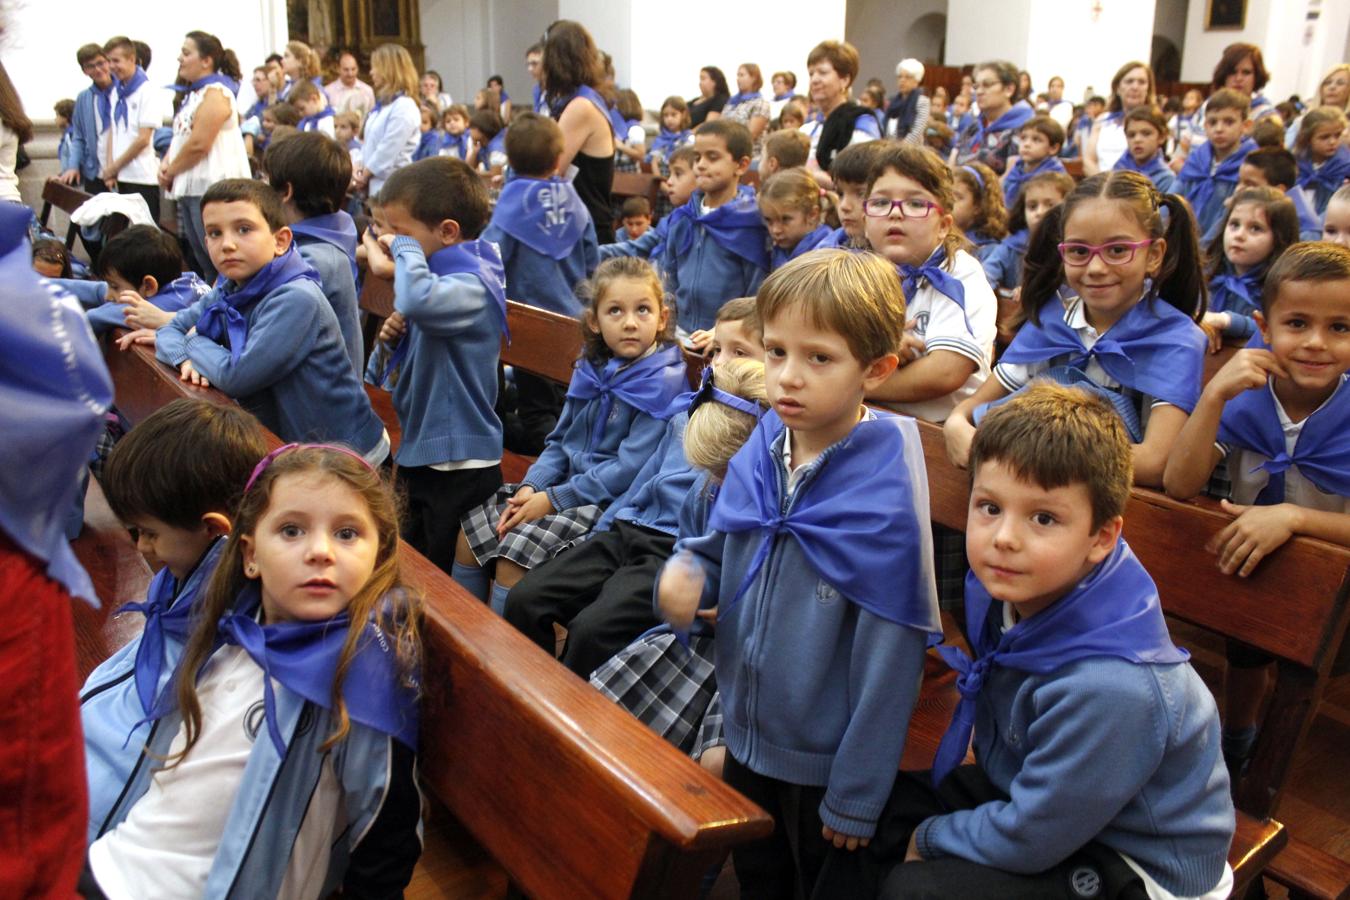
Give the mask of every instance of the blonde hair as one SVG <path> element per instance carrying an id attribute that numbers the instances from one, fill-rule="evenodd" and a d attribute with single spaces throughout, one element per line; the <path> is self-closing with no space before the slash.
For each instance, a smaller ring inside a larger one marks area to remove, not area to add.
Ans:
<path id="1" fill-rule="evenodd" d="M 321 57 L 310 46 L 300 40 L 290 40 L 284 47 L 301 63 L 301 78 L 308 79 L 321 75 L 322 71 Z"/>
<path id="2" fill-rule="evenodd" d="M 372 52 L 370 66 L 372 77 L 378 71 L 382 85 L 379 96 L 380 101 L 388 101 L 400 92 L 415 100 L 419 95 L 420 78 L 410 56 L 405 48 L 397 44 L 387 43 L 379 46 Z"/>
<path id="3" fill-rule="evenodd" d="M 826 211 L 833 208 L 832 198 L 804 168 L 790 168 L 775 173 L 762 184 L 758 199 L 761 210 L 767 205 L 774 207 L 803 212 L 809 216 L 814 213 L 818 221 L 822 220 Z"/>
<path id="4" fill-rule="evenodd" d="M 744 444 L 759 422 L 756 417 L 715 400 L 700 405 L 691 412 L 684 433 L 684 447 L 686 458 L 691 465 L 709 472 L 715 479 L 722 480 L 731 459 Z M 768 408 L 763 362 L 738 357 L 712 366 L 714 384 L 720 390 L 757 404 L 763 409 Z"/>
<path id="5" fill-rule="evenodd" d="M 905 329 L 905 300 L 895 266 L 876 253 L 856 253 L 841 249 L 814 250 L 787 263 L 767 277 L 757 294 L 757 310 L 763 327 L 785 310 L 801 307 L 816 328 L 835 332 L 842 336 L 856 359 L 865 365 L 885 356 L 897 353 Z"/>
<path id="6" fill-rule="evenodd" d="M 1327 82 L 1335 75 L 1339 73 L 1343 73 L 1350 79 L 1350 63 L 1341 63 L 1331 67 L 1323 76 L 1319 82 L 1317 94 L 1317 99 L 1318 105 L 1327 105 L 1322 102 L 1322 96 L 1323 90 Z M 1347 94 L 1347 99 L 1342 109 L 1350 115 L 1350 94 Z"/>

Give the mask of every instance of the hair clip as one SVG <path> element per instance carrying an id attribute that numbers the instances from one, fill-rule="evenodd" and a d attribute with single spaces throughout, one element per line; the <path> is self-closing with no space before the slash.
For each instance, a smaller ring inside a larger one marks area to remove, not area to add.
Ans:
<path id="1" fill-rule="evenodd" d="M 764 415 L 764 409 L 758 404 L 717 388 L 714 382 L 714 370 L 712 366 L 706 366 L 702 373 L 700 387 L 689 395 L 688 411 L 691 415 L 700 405 L 710 401 L 715 401 L 759 419 Z"/>
<path id="2" fill-rule="evenodd" d="M 275 459 L 287 452 L 298 449 L 318 449 L 329 450 L 345 454 L 359 461 L 371 472 L 375 472 L 375 468 L 361 455 L 346 447 L 334 444 L 314 443 L 305 444 L 299 443 L 287 443 L 275 449 L 262 458 L 254 468 L 244 488 L 244 494 L 248 493 L 261 475 L 271 464 Z"/>

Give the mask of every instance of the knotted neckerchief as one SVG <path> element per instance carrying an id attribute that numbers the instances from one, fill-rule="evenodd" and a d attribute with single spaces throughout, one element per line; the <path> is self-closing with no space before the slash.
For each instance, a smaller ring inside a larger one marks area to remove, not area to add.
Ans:
<path id="1" fill-rule="evenodd" d="M 1024 100 L 1014 104 L 991 123 L 986 123 L 982 115 L 974 117 L 976 126 L 967 145 L 967 152 L 974 153 L 984 149 L 985 136 L 1000 134 L 1007 131 L 1018 129 L 1034 116 L 1036 111 Z"/>
<path id="2" fill-rule="evenodd" d="M 1028 180 L 1038 175 L 1051 172 L 1066 172 L 1065 166 L 1058 158 L 1051 156 L 1042 161 L 1032 170 L 1028 170 L 1020 158 L 1016 165 L 1006 172 L 1002 178 L 1002 182 L 1006 207 L 1011 208 L 1015 202 L 1022 187 Z"/>
<path id="3" fill-rule="evenodd" d="M 233 282 L 219 283 L 210 296 L 214 298 L 206 306 L 196 325 L 199 334 L 220 343 L 228 336 L 232 363 L 237 363 L 245 346 L 248 330 L 247 310 L 278 288 L 293 281 L 308 280 L 321 287 L 321 281 L 317 273 L 292 245 L 283 253 L 264 266 L 245 284 L 231 289 Z"/>
<path id="4" fill-rule="evenodd" d="M 647 161 L 651 161 L 654 154 L 659 154 L 664 158 L 668 158 L 673 150 L 689 140 L 691 132 L 688 128 L 678 132 L 667 130 L 663 124 L 657 136 L 652 139 L 647 155 Z"/>
<path id="5" fill-rule="evenodd" d="M 1328 195 L 1340 188 L 1350 176 L 1350 148 L 1340 144 L 1333 155 L 1319 166 L 1314 166 L 1308 155 L 1301 155 L 1298 159 L 1298 171 L 1297 186 L 1321 191 Z"/>
<path id="6" fill-rule="evenodd" d="M 1178 178 L 1186 181 L 1185 190 L 1187 198 L 1198 215 L 1208 206 L 1215 192 L 1217 181 L 1236 186 L 1240 167 L 1248 152 L 1258 147 L 1252 139 L 1244 138 L 1235 150 L 1226 157 L 1211 174 L 1213 155 L 1213 143 L 1207 142 L 1192 150 L 1181 170 L 1178 174 Z"/>
<path id="7" fill-rule="evenodd" d="M 239 82 L 225 75 L 218 73 L 212 73 L 188 83 L 178 83 L 167 86 L 172 90 L 178 93 L 192 93 L 201 90 L 211 84 L 223 84 L 233 95 L 237 96 L 239 89 Z"/>
<path id="8" fill-rule="evenodd" d="M 1242 275 L 1236 275 L 1226 263 L 1209 283 L 1209 297 L 1208 310 L 1215 312 L 1228 312 L 1250 317 L 1252 311 L 1259 309 L 1265 270 L 1264 265 L 1251 268 Z"/>
<path id="9" fill-rule="evenodd" d="M 679 344 L 669 344 L 635 361 L 612 358 L 599 367 L 583 358 L 577 362 L 566 394 L 567 398 L 588 401 L 598 400 L 591 438 L 591 447 L 596 446 L 603 434 L 615 398 L 642 412 L 659 419 L 668 419 L 673 413 L 670 408 L 673 400 L 687 388 L 687 370 Z"/>
<path id="10" fill-rule="evenodd" d="M 1155 182 L 1158 175 L 1171 172 L 1163 157 L 1163 153 L 1160 149 L 1143 165 L 1139 164 L 1129 152 L 1123 153 L 1114 165 L 1113 169 L 1137 172 Z"/>
<path id="11" fill-rule="evenodd" d="M 317 114 L 302 117 L 299 121 L 298 128 L 302 132 L 318 130 L 320 120 L 326 117 L 334 116 L 335 112 L 332 106 L 328 105 Z"/>
<path id="12" fill-rule="evenodd" d="M 117 101 L 113 113 L 114 120 L 126 125 L 128 118 L 128 105 L 127 98 L 136 92 L 148 79 L 143 69 L 138 65 L 132 77 L 125 82 L 117 81 L 116 85 Z"/>
<path id="13" fill-rule="evenodd" d="M 798 241 L 789 251 L 775 245 L 772 250 L 770 260 L 770 271 L 775 270 L 787 262 L 815 249 L 834 246 L 831 242 L 833 232 L 828 225 L 821 224 Z"/>
<path id="14" fill-rule="evenodd" d="M 700 227 L 704 228 L 718 246 L 730 253 L 749 262 L 759 268 L 768 270 L 769 256 L 766 249 L 767 235 L 753 189 L 747 186 L 740 186 L 734 199 L 702 215 L 701 206 L 704 194 L 698 190 L 683 207 L 686 212 L 681 215 L 691 217 Z M 685 231 L 683 244 L 675 250 L 682 255 L 688 253 L 694 241 L 694 228 Z"/>
<path id="15" fill-rule="evenodd" d="M 906 304 L 910 303 L 918 289 L 920 279 L 925 279 L 939 293 L 953 301 L 961 308 L 966 326 L 973 338 L 975 333 L 966 313 L 964 285 L 958 278 L 941 268 L 941 263 L 947 259 L 947 252 L 945 246 L 939 245 L 925 263 L 919 266 L 904 264 L 897 265 L 897 270 L 900 277 Z"/>
<path id="16" fill-rule="evenodd" d="M 113 123 L 112 114 L 112 96 L 117 86 L 117 82 L 114 78 L 106 89 L 99 89 L 96 85 L 92 85 L 96 107 L 102 122 L 102 126 L 99 130 L 102 135 Z"/>
<path id="17" fill-rule="evenodd" d="M 905 94 L 897 93 L 886 107 L 885 115 L 887 120 L 895 119 L 897 123 L 895 134 L 897 139 L 902 139 L 907 136 L 912 127 L 917 113 L 918 101 L 923 91 L 918 87 Z"/>

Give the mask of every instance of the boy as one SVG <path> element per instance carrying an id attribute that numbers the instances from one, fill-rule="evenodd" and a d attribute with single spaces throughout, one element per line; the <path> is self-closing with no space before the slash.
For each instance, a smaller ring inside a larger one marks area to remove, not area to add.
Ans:
<path id="1" fill-rule="evenodd" d="M 113 512 L 131 531 L 137 548 L 157 572 L 150 584 L 145 602 L 131 607 L 145 616 L 144 631 L 91 672 L 80 695 L 90 793 L 89 840 L 93 840 L 117 800 L 116 788 L 126 783 L 152 725 L 146 719 L 174 670 L 188 636 L 194 604 L 210 581 L 231 525 L 228 516 L 256 464 L 268 453 L 264 434 L 255 419 L 241 409 L 183 397 L 156 411 L 126 435 L 109 455 L 102 484 Z M 124 753 L 109 756 L 106 748 L 124 745 Z"/>
<path id="2" fill-rule="evenodd" d="M 364 345 L 358 301 L 356 252 L 358 237 L 354 220 L 343 208 L 352 174 L 350 155 L 333 139 L 317 132 L 303 132 L 272 141 L 264 157 L 264 166 L 271 185 L 281 197 L 286 222 L 290 227 L 297 250 L 318 274 L 323 292 L 335 314 L 354 373 L 359 382 L 364 370 Z"/>
<path id="3" fill-rule="evenodd" d="M 451 104 L 445 111 L 442 117 L 443 137 L 439 155 L 453 155 L 460 159 L 467 159 L 470 148 L 469 124 L 470 115 L 467 107 L 462 104 Z"/>
<path id="4" fill-rule="evenodd" d="M 661 187 L 673 209 L 677 211 L 687 204 L 695 189 L 695 183 L 693 170 L 695 155 L 692 145 L 684 145 L 673 150 L 668 160 L 668 174 Z M 601 261 L 616 256 L 637 256 L 654 260 L 661 259 L 671 223 L 677 216 L 671 212 L 659 220 L 654 227 L 645 233 L 640 239 L 601 245 L 599 251 Z"/>
<path id="5" fill-rule="evenodd" d="M 837 211 L 841 225 L 832 235 L 832 246 L 851 248 L 862 246 L 865 220 L 863 203 L 872 166 L 877 157 L 890 145 L 884 140 L 851 145 L 838 153 L 833 160 L 830 173 L 838 198 Z"/>
<path id="6" fill-rule="evenodd" d="M 1169 495 L 1186 500 L 1202 491 L 1220 461 L 1226 459 L 1232 497 L 1222 507 L 1236 517 L 1211 543 L 1224 573 L 1248 576 L 1258 563 L 1294 535 L 1307 535 L 1350 547 L 1350 462 L 1342 446 L 1350 428 L 1350 390 L 1345 387 L 1350 351 L 1350 250 L 1325 243 L 1303 242 L 1288 248 L 1266 274 L 1261 311 L 1254 314 L 1264 343 L 1240 350 L 1206 385 L 1196 407 L 1179 436 L 1165 472 L 1164 485 Z M 1232 771 L 1239 772 L 1255 740 L 1258 710 L 1265 690 L 1269 658 L 1237 644 L 1230 647 L 1224 749 Z"/>
<path id="7" fill-rule="evenodd" d="M 1019 130 L 1017 162 L 1008 169 L 1001 178 L 1007 208 L 1013 207 L 1024 181 L 1038 174 L 1049 172 L 1064 172 L 1065 168 L 1057 157 L 1063 147 L 1065 136 L 1063 126 L 1047 115 L 1036 115 Z"/>
<path id="8" fill-rule="evenodd" d="M 352 111 L 340 112 L 334 116 L 334 139 L 348 151 L 354 169 L 361 164 L 362 144 L 358 136 L 361 125 L 360 114 Z"/>
<path id="9" fill-rule="evenodd" d="M 492 110 L 480 110 L 474 113 L 469 122 L 469 132 L 474 144 L 466 161 L 480 170 L 498 174 L 507 165 L 508 161 L 505 145 L 504 127 L 499 114 Z"/>
<path id="10" fill-rule="evenodd" d="M 694 174 L 696 189 L 686 205 L 674 211 L 661 262 L 670 292 L 676 297 L 678 336 L 687 343 L 695 332 L 702 332 L 700 342 L 689 344 L 697 354 L 706 350 L 717 309 L 728 299 L 755 293 L 768 268 L 767 233 L 751 187 L 741 188 L 738 180 L 748 169 L 753 145 L 748 129 L 740 123 L 720 119 L 705 123 L 696 131 L 694 146 Z"/>
<path id="11" fill-rule="evenodd" d="M 137 193 L 145 199 L 153 220 L 158 223 L 160 206 L 159 162 L 150 143 L 154 130 L 162 124 L 163 116 L 154 87 L 147 87 L 147 74 L 137 65 L 135 44 L 128 38 L 118 35 L 104 44 L 103 51 L 115 80 L 113 92 L 111 127 L 99 139 L 107 147 L 99 177 L 108 187 L 124 194 Z"/>
<path id="12" fill-rule="evenodd" d="M 1155 108 L 1148 106 L 1140 106 L 1133 109 L 1124 116 L 1123 125 L 1129 150 L 1117 160 L 1114 168 L 1135 171 L 1149 178 L 1161 193 L 1174 193 L 1176 185 L 1176 178 L 1164 158 L 1163 151 L 1168 135 L 1166 122 Z"/>
<path id="13" fill-rule="evenodd" d="M 620 230 L 616 235 L 616 241 L 637 240 L 651 228 L 652 211 L 650 201 L 645 197 L 635 196 L 626 198 L 620 210 L 622 226 Z"/>
<path id="14" fill-rule="evenodd" d="M 1250 97 L 1225 87 L 1214 93 L 1206 103 L 1204 122 L 1206 142 L 1191 151 L 1178 175 L 1177 190 L 1192 206 L 1202 238 L 1202 244 L 1207 245 L 1218 233 L 1226 214 L 1224 202 L 1236 189 L 1239 169 L 1244 157 L 1257 146 L 1247 135 L 1250 128 L 1249 111 Z"/>
<path id="15" fill-rule="evenodd" d="M 1321 239 L 1326 242 L 1350 248 L 1350 187 L 1341 187 L 1332 197 L 1327 206 Z"/>
<path id="16" fill-rule="evenodd" d="M 79 161 L 74 143 L 74 128 L 72 124 L 75 106 L 75 101 L 70 99 L 61 99 L 54 106 L 57 129 L 62 133 L 58 146 L 58 161 L 61 172 L 72 171 L 78 171 Z"/>
<path id="17" fill-rule="evenodd" d="M 1088 143 L 1093 125 L 1098 117 L 1103 113 L 1106 107 L 1106 101 L 1102 96 L 1093 95 L 1087 99 L 1074 126 L 1070 142 L 1071 151 L 1073 156 L 1081 156 Z"/>
<path id="18" fill-rule="evenodd" d="M 1282 147 L 1260 147 L 1247 154 L 1239 168 L 1238 177 L 1238 190 L 1249 187 L 1273 187 L 1283 192 L 1293 202 L 1298 215 L 1300 241 L 1312 241 L 1322 239 L 1322 222 L 1313 210 L 1305 193 L 1295 189 L 1297 182 L 1297 162 L 1293 154 Z"/>
<path id="19" fill-rule="evenodd" d="M 756 310 L 755 297 L 743 297 L 728 301 L 719 309 L 710 346 L 709 364 L 716 364 L 728 359 L 745 358 L 763 361 L 762 337 Z"/>
<path id="20" fill-rule="evenodd" d="M 321 89 L 308 80 L 295 83 L 286 100 L 294 106 L 301 115 L 296 127 L 302 132 L 316 132 L 330 138 L 335 138 L 335 112 Z"/>
<path id="21" fill-rule="evenodd" d="M 62 171 L 58 179 L 66 184 L 81 183 L 87 193 L 97 193 L 108 189 L 98 177 L 101 166 L 98 147 L 107 137 L 106 129 L 110 120 L 114 90 L 114 80 L 102 47 L 96 43 L 81 45 L 77 52 L 77 62 L 90 84 L 77 95 L 73 112 L 71 152 L 76 164 Z M 90 248 L 92 236 L 84 239 L 91 252 L 91 257 L 96 255 L 97 242 Z"/>
<path id="22" fill-rule="evenodd" d="M 806 165 L 810 148 L 810 138 L 799 131 L 779 130 L 768 135 L 764 142 L 758 167 L 761 184 L 775 173 L 782 170 Z"/>
<path id="23" fill-rule="evenodd" d="M 904 327 L 904 299 L 892 265 L 877 255 L 825 249 L 791 261 L 767 278 L 756 299 L 766 356 L 765 385 L 772 409 L 731 463 L 704 536 L 681 539 L 657 586 L 660 609 L 672 626 L 688 628 L 698 607 L 717 607 L 716 669 L 728 755 L 723 775 L 729 784 L 774 814 L 774 835 L 732 851 L 737 874 L 746 896 L 809 896 L 830 843 L 853 850 L 869 841 L 894 779 L 920 680 L 926 640 L 941 631 L 933 575 L 926 474 L 917 427 L 912 419 L 869 411 L 862 398 L 894 370 Z"/>
<path id="24" fill-rule="evenodd" d="M 74 295 L 88 311 L 88 321 L 97 335 L 114 328 L 157 329 L 172 320 L 173 315 L 201 299 L 211 289 L 194 272 L 184 271 L 184 262 L 178 241 L 163 230 L 151 225 L 135 225 L 108 240 L 96 266 L 102 281 L 60 280 L 60 284 Z"/>
<path id="25" fill-rule="evenodd" d="M 222 279 L 217 287 L 154 333 L 157 358 L 179 369 L 182 380 L 195 385 L 213 385 L 238 401 L 284 442 L 345 442 L 372 465 L 381 465 L 389 453 L 389 438 L 352 368 L 337 318 L 323 292 L 316 272 L 295 249 L 279 195 L 269 186 L 250 179 L 225 179 L 211 186 L 203 196 L 201 206 L 208 251 Z"/>
<path id="26" fill-rule="evenodd" d="M 449 157 L 436 157 L 404 166 L 389 177 L 378 196 L 386 232 L 377 240 L 368 233 L 364 240 L 372 276 L 394 279 L 395 311 L 380 332 L 384 352 L 373 353 L 366 377 L 383 382 L 395 373 L 391 399 L 403 431 L 397 458 L 399 479 L 409 498 L 404 538 L 449 574 L 461 516 L 490 497 L 501 484 L 502 424 L 494 409 L 501 341 L 506 327 L 505 286 L 501 260 L 492 244 L 478 238 L 490 217 L 486 186 L 466 162 Z"/>
<path id="27" fill-rule="evenodd" d="M 1067 896 L 1066 886 L 1098 886 L 1082 895 L 1108 897 L 1227 897 L 1233 878 L 1226 859 L 1235 825 L 1229 786 L 1218 751 L 1218 715 L 1212 696 L 1168 635 L 1155 585 L 1119 534 L 1132 480 L 1130 440 L 1119 418 L 1102 398 L 1078 389 L 1040 383 L 994 411 L 982 422 L 970 455 L 971 490 L 966 540 L 971 569 L 966 581 L 966 620 L 975 662 L 953 646 L 939 651 L 961 673 L 962 705 L 942 741 L 931 774 L 900 776 L 869 856 L 844 862 L 864 868 L 884 858 L 881 896 Z M 976 765 L 962 766 L 973 724 Z"/>

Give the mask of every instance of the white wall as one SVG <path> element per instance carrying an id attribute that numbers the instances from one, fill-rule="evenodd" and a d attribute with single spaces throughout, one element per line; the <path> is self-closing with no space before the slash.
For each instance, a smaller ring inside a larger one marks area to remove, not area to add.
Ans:
<path id="1" fill-rule="evenodd" d="M 913 27 L 920 19 L 934 13 L 947 15 L 948 0 L 851 0 L 847 4 L 845 36 L 858 50 L 862 61 L 859 83 L 864 85 L 870 77 L 880 77 L 889 94 L 895 90 L 895 65 L 903 58 L 912 57 L 921 60 L 940 61 L 939 53 L 944 35 L 929 33 L 928 39 L 916 39 Z M 796 70 L 800 77 L 805 67 L 801 65 Z"/>
<path id="2" fill-rule="evenodd" d="M 73 98 L 89 84 L 74 58 L 77 48 L 87 42 L 101 42 L 122 33 L 150 44 L 153 58 L 148 74 L 151 84 L 168 85 L 176 79 L 176 61 L 185 33 L 196 29 L 212 33 L 237 54 L 247 82 L 249 70 L 287 41 L 285 0 L 246 0 L 217 4 L 121 4 L 97 0 L 64 0 L 59 4 L 46 0 L 9 4 L 3 46 L 3 61 L 31 119 L 42 121 L 53 120 L 53 104 L 61 98 Z"/>

